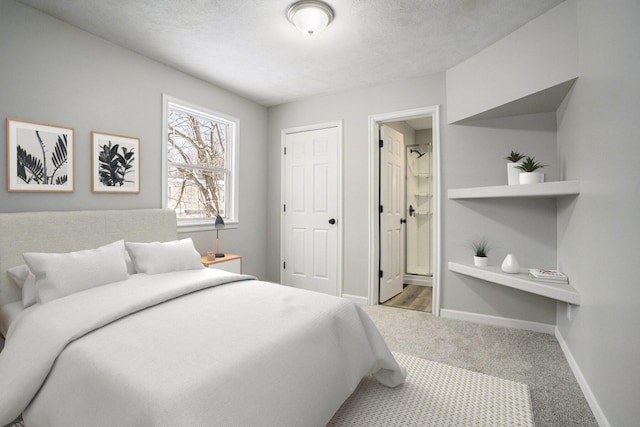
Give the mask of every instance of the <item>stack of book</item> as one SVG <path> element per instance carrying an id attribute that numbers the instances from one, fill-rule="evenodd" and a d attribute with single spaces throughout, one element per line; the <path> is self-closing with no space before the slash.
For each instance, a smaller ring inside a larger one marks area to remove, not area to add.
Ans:
<path id="1" fill-rule="evenodd" d="M 529 269 L 529 276 L 531 280 L 543 282 L 557 283 L 568 284 L 570 279 L 564 274 L 556 270 L 540 269 Z"/>

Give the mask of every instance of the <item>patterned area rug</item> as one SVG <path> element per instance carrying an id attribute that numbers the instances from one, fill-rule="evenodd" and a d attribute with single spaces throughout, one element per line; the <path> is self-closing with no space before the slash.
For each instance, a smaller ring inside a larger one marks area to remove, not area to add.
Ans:
<path id="1" fill-rule="evenodd" d="M 534 427 L 529 389 L 527 385 L 399 353 L 393 353 L 400 365 L 407 369 L 407 378 L 404 384 L 394 389 L 384 387 L 371 377 L 365 378 L 352 395 L 342 406 L 330 422 L 328 426 L 341 426 L 360 427 L 385 426 L 492 427 Z M 25 427 L 21 420 L 10 427 Z"/>
<path id="2" fill-rule="evenodd" d="M 354 393 L 342 406 L 328 425 L 333 426 L 369 427 L 374 426 L 446 426 L 457 427 L 466 426 L 507 427 L 534 426 L 529 389 L 527 385 L 399 353 L 393 353 L 400 365 L 407 369 L 407 378 L 404 384 L 395 389 L 384 387 L 371 377 L 365 378 Z"/>

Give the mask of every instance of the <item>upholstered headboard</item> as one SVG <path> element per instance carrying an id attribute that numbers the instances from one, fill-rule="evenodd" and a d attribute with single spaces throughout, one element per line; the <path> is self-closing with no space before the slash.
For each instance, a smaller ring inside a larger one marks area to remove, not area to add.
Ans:
<path id="1" fill-rule="evenodd" d="M 143 242 L 176 240 L 177 236 L 177 224 L 175 211 L 167 209 L 140 209 L 138 210 L 114 210 L 92 211 L 7 213 L 0 214 L 0 306 L 7 303 L 20 300 L 21 296 L 19 289 L 12 283 L 7 273 L 8 268 L 25 263 L 21 255 L 25 252 L 67 252 L 93 248 L 119 240 Z"/>

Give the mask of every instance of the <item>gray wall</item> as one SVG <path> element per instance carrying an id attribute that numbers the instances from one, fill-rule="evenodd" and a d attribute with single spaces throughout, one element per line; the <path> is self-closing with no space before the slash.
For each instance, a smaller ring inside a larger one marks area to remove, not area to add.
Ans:
<path id="1" fill-rule="evenodd" d="M 447 70 L 447 98 L 449 105 L 449 123 L 456 122 L 499 107 L 503 110 L 504 106 L 538 92 L 575 78 L 577 74 L 577 36 L 574 1 L 570 0 L 560 4 L 548 12 L 536 18 L 477 54 Z M 528 113 L 546 111 L 541 109 L 530 109 Z"/>
<path id="2" fill-rule="evenodd" d="M 556 201 L 552 199 L 504 199 L 450 200 L 445 197 L 448 189 L 507 184 L 506 156 L 513 150 L 532 156 L 547 166 L 543 170 L 547 181 L 557 180 L 556 139 L 556 114 L 547 113 L 479 121 L 471 124 L 447 126 L 448 140 L 441 145 L 445 199 L 443 204 L 444 278 L 441 301 L 443 309 L 484 314 L 555 325 L 555 304 L 553 300 L 450 272 L 446 268 L 446 261 L 452 261 L 471 264 L 473 254 L 469 244 L 473 239 L 485 237 L 493 249 L 488 253 L 490 265 L 500 265 L 508 253 L 514 253 L 522 267 L 540 266 L 553 269 L 556 265 Z"/>
<path id="3" fill-rule="evenodd" d="M 468 239 L 479 233 L 488 234 L 495 246 L 490 262 L 497 263 L 511 250 L 524 262 L 547 264 L 557 259 L 583 297 L 583 304 L 573 311 L 572 321 L 566 318 L 566 306 L 558 303 L 557 320 L 559 332 L 586 386 L 590 402 L 601 409 L 600 422 L 612 425 L 633 425 L 638 420 L 640 340 L 639 323 L 640 284 L 631 267 L 640 251 L 640 182 L 633 163 L 640 155 L 640 86 L 637 79 L 640 74 L 640 11 L 637 0 L 606 2 L 583 0 L 576 2 L 580 77 L 557 115 L 557 137 L 553 115 L 543 114 L 441 127 L 444 266 L 448 260 L 468 261 Z M 240 156 L 240 229 L 223 231 L 224 250 L 243 253 L 245 271 L 279 281 L 280 231 L 280 130 L 286 128 L 344 119 L 344 155 L 345 293 L 365 296 L 367 291 L 366 228 L 368 115 L 441 104 L 441 124 L 447 123 L 444 74 L 305 100 L 267 109 L 85 33 L 11 0 L 0 1 L 0 57 L 3 63 L 0 84 L 0 118 L 10 117 L 75 127 L 76 190 L 73 194 L 6 193 L 6 173 L 0 173 L 0 212 L 51 210 L 160 207 L 161 203 L 161 96 L 162 92 L 235 116 L 241 119 Z M 503 157 L 513 148 L 532 154 L 547 164 L 548 179 L 576 179 L 581 181 L 581 195 L 557 201 L 557 222 L 554 201 L 515 201 L 472 202 L 448 201 L 446 189 L 506 182 Z M 549 300 L 451 273 L 443 268 L 443 308 L 553 323 L 557 316 Z M 138 195 L 99 195 L 90 193 L 89 141 L 91 129 L 141 137 L 142 189 Z M 193 234 L 201 252 L 213 246 L 213 232 Z M 5 150 L 0 150 L 0 165 L 6 165 Z"/>
<path id="4" fill-rule="evenodd" d="M 280 217 L 281 129 L 296 127 L 339 120 L 343 120 L 343 158 L 344 176 L 343 189 L 344 197 L 343 206 L 344 256 L 343 293 L 367 298 L 368 256 L 368 152 L 369 148 L 368 119 L 371 115 L 441 104 L 445 102 L 444 83 L 444 73 L 419 79 L 345 92 L 328 96 L 316 97 L 303 101 L 281 105 L 269 109 L 269 182 L 267 276 L 271 280 L 280 282 Z"/>
<path id="5" fill-rule="evenodd" d="M 266 204 L 266 143 L 267 113 L 266 108 L 117 46 L 11 0 L 1 0 L 0 5 L 0 56 L 2 63 L 0 86 L 0 113 L 2 131 L 5 135 L 6 117 L 71 127 L 75 128 L 75 192 L 66 194 L 26 193 L 7 193 L 6 173 L 0 173 L 0 212 L 52 210 L 119 209 L 161 207 L 162 131 L 161 94 L 166 93 L 183 100 L 240 118 L 240 176 L 239 229 L 222 231 L 221 238 L 224 251 L 241 253 L 244 257 L 243 266 L 246 272 L 263 276 L 265 267 L 263 254 L 266 246 L 264 227 L 265 210 L 255 208 Z M 95 194 L 91 193 L 90 156 L 90 135 L 92 130 L 138 137 L 141 141 L 141 192 L 133 195 Z M 214 247 L 214 232 L 193 233 L 200 253 Z M 0 165 L 6 168 L 6 149 L 0 151 Z"/>
<path id="6" fill-rule="evenodd" d="M 640 54 L 640 2 L 632 0 L 608 2 L 595 0 L 576 1 L 579 33 L 579 79 L 558 114 L 558 139 L 563 178 L 580 180 L 582 193 L 574 200 L 564 200 L 558 204 L 558 256 L 562 268 L 568 272 L 582 296 L 582 305 L 573 311 L 572 321 L 566 318 L 566 304 L 558 304 L 558 328 L 608 422 L 601 419 L 601 425 L 623 426 L 638 425 L 640 394 L 640 309 L 640 281 L 634 269 L 640 250 L 640 175 L 634 165 L 640 157 Z"/>
<path id="7" fill-rule="evenodd" d="M 368 116 L 441 104 L 442 195 L 443 251 L 442 288 L 443 308 L 518 319 L 555 325 L 555 303 L 551 300 L 449 272 L 445 267 L 448 260 L 471 262 L 472 255 L 468 242 L 481 231 L 491 239 L 496 249 L 491 253 L 492 264 L 500 263 L 508 252 L 513 252 L 525 263 L 556 266 L 556 209 L 554 200 L 494 202 L 486 203 L 449 201 L 446 197 L 447 188 L 506 184 L 506 157 L 511 149 L 519 149 L 535 156 L 549 166 L 546 171 L 550 180 L 557 178 L 555 114 L 542 114 L 482 122 L 471 125 L 446 125 L 445 90 L 444 74 L 440 74 L 413 80 L 308 99 L 304 101 L 269 108 L 269 222 L 267 276 L 269 280 L 280 281 L 280 185 L 281 129 L 338 120 L 344 120 L 344 261 L 343 290 L 345 294 L 366 298 L 368 294 L 368 156 Z"/>

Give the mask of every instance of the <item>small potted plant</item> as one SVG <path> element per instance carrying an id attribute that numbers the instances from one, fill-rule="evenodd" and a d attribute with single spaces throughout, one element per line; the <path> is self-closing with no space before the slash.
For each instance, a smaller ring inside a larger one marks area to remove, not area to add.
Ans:
<path id="1" fill-rule="evenodd" d="M 520 172 L 516 167 L 521 164 L 521 160 L 526 156 L 521 154 L 517 151 L 512 150 L 509 156 L 504 159 L 509 160 L 510 163 L 507 163 L 508 185 L 515 185 L 519 184 L 519 178 Z"/>
<path id="2" fill-rule="evenodd" d="M 488 266 L 488 259 L 487 255 L 489 251 L 489 245 L 487 239 L 483 237 L 483 238 L 473 241 L 471 245 L 474 252 L 474 265 L 478 267 L 484 267 Z"/>
<path id="3" fill-rule="evenodd" d="M 538 162 L 531 156 L 527 156 L 525 160 L 521 164 L 516 167 L 522 171 L 519 177 L 519 184 L 530 184 L 537 183 L 541 182 L 541 174 L 535 171 L 546 166 Z"/>

